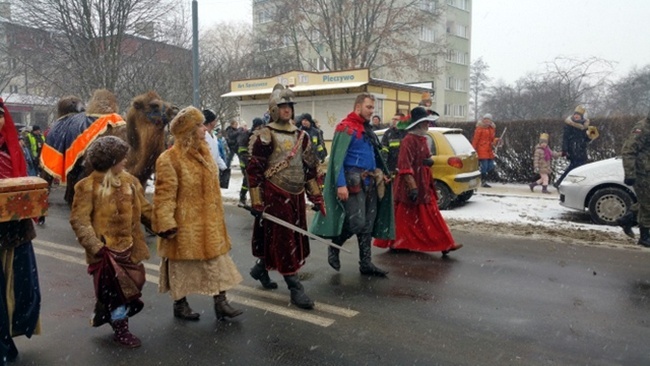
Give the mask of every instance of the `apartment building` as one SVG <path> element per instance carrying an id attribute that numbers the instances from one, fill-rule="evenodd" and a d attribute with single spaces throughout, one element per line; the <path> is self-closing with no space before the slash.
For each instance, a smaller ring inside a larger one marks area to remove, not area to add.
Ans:
<path id="1" fill-rule="evenodd" d="M 411 84 L 430 89 L 434 97 L 434 109 L 440 113 L 442 121 L 469 121 L 469 84 L 471 37 L 471 10 L 472 0 L 420 0 L 419 10 L 424 20 L 419 28 L 413 30 L 413 34 L 406 35 L 401 47 L 420 47 L 426 56 L 420 57 L 416 65 L 409 66 L 370 68 L 372 78 L 401 83 Z M 284 0 L 253 0 L 253 32 L 261 39 L 270 39 L 264 35 L 272 26 L 277 16 L 276 12 Z M 308 55 L 297 68 L 307 71 L 335 71 L 328 68 L 329 60 L 320 53 L 312 50 L 312 55 Z M 289 36 L 275 43 L 266 43 L 262 46 L 263 50 L 270 51 L 292 46 Z M 315 31 L 311 41 L 318 44 L 320 35 Z M 360 65 L 346 65 L 347 68 L 356 68 Z M 403 0 L 404 5 L 413 0 Z M 399 49 L 393 49 L 397 53 L 404 51 Z M 427 16 L 431 21 L 426 21 Z M 258 75 L 261 77 L 270 75 Z"/>

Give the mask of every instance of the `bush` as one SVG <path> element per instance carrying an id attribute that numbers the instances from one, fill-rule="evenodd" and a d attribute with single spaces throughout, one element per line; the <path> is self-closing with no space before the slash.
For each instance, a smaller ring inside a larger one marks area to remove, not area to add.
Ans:
<path id="1" fill-rule="evenodd" d="M 503 145 L 497 150 L 495 162 L 496 167 L 490 174 L 489 180 L 505 183 L 529 183 L 534 174 L 533 167 L 533 154 L 541 133 L 549 133 L 549 147 L 555 151 L 561 151 L 563 130 L 565 123 L 560 120 L 540 120 L 495 122 L 497 127 L 496 134 L 498 138 L 507 126 L 507 131 L 503 139 Z M 620 153 L 624 141 L 634 126 L 642 117 L 627 116 L 616 118 L 593 118 L 590 125 L 598 127 L 599 133 L 599 138 L 591 142 L 588 151 L 589 162 L 597 161 L 616 156 Z M 462 129 L 465 136 L 471 141 L 476 125 L 472 122 L 459 122 L 451 123 L 440 122 L 439 127 L 450 127 Z M 568 164 L 566 158 L 558 158 L 553 160 L 553 168 L 555 177 L 559 176 Z"/>

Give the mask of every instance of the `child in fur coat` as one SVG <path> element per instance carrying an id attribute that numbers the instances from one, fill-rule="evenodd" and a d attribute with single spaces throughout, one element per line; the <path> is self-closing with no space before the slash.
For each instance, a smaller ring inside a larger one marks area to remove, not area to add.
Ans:
<path id="1" fill-rule="evenodd" d="M 542 185 L 542 193 L 547 194 L 551 194 L 548 190 L 549 176 L 552 171 L 551 163 L 552 159 L 560 156 L 561 154 L 550 149 L 548 145 L 549 135 L 543 132 L 540 136 L 539 143 L 536 145 L 533 158 L 534 172 L 541 177 L 528 185 L 532 193 L 537 185 Z"/>
<path id="2" fill-rule="evenodd" d="M 114 330 L 113 340 L 123 346 L 131 348 L 140 347 L 141 341 L 129 332 L 128 319 L 143 309 L 144 304 L 140 299 L 145 279 L 145 273 L 142 261 L 149 258 L 149 252 L 140 223 L 150 227 L 152 207 L 145 197 L 143 188 L 137 178 L 125 171 L 126 157 L 129 147 L 127 143 L 115 136 L 107 136 L 96 139 L 86 151 L 87 159 L 94 171 L 75 185 L 75 193 L 70 218 L 70 222 L 79 242 L 85 250 L 88 267 L 88 273 L 92 275 L 97 301 L 91 324 L 96 327 L 109 322 Z"/>

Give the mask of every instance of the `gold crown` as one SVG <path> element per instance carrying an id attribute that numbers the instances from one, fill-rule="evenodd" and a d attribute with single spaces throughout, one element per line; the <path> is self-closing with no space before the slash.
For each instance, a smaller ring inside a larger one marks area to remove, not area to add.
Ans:
<path id="1" fill-rule="evenodd" d="M 586 109 L 584 105 L 578 105 L 575 109 L 574 113 L 578 113 L 583 116 L 586 111 Z"/>
<path id="2" fill-rule="evenodd" d="M 540 136 L 540 140 L 543 140 L 548 141 L 549 139 L 549 134 L 547 133 L 542 133 Z"/>

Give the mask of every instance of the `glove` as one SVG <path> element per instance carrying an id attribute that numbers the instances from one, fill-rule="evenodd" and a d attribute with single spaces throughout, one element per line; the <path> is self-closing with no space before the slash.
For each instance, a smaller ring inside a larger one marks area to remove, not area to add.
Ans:
<path id="1" fill-rule="evenodd" d="M 258 219 L 261 219 L 264 209 L 265 208 L 261 205 L 252 205 L 250 211 L 251 215 Z"/>
<path id="2" fill-rule="evenodd" d="M 176 234 L 178 229 L 176 228 L 174 228 L 160 233 L 157 235 L 163 238 L 173 238 Z"/>
<path id="3" fill-rule="evenodd" d="M 423 159 L 423 165 L 426 166 L 430 167 L 434 165 L 434 162 L 432 158 L 425 158 L 427 159 Z"/>
<path id="4" fill-rule="evenodd" d="M 418 190 L 417 188 L 415 189 L 411 189 L 408 194 L 409 199 L 413 202 L 416 202 L 418 197 Z"/>
<path id="5" fill-rule="evenodd" d="M 326 212 L 324 200 L 322 195 L 317 195 L 313 196 L 308 196 L 308 199 L 313 203 L 312 210 L 317 211 L 318 211 L 324 216 L 326 216 Z"/>
<path id="6" fill-rule="evenodd" d="M 624 184 L 628 185 L 629 186 L 633 186 L 635 183 L 635 178 L 625 178 L 624 180 Z"/>

